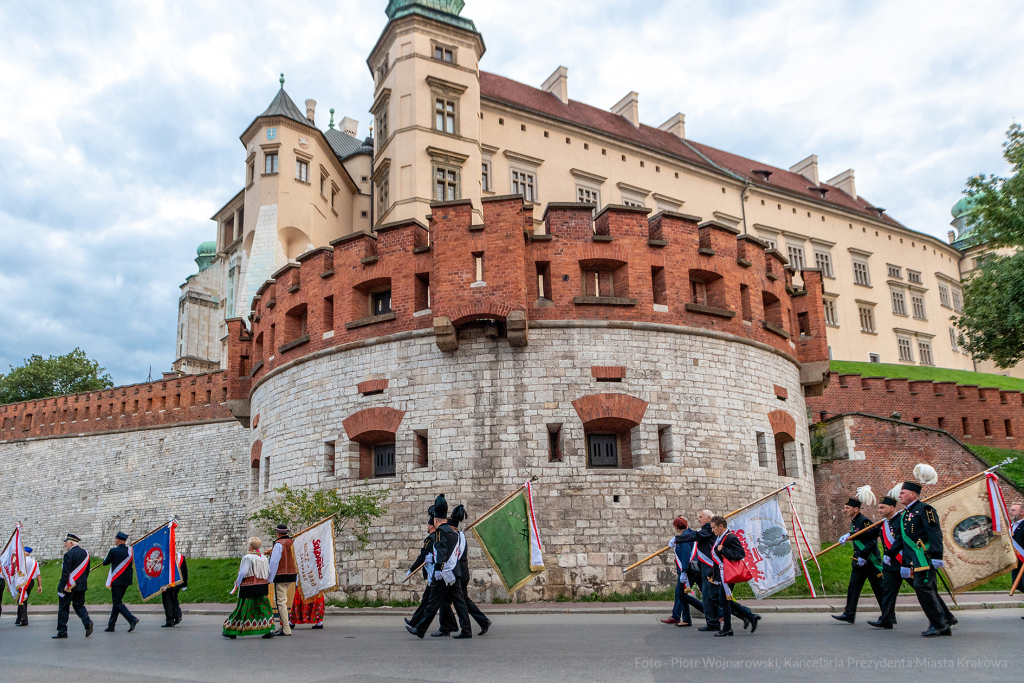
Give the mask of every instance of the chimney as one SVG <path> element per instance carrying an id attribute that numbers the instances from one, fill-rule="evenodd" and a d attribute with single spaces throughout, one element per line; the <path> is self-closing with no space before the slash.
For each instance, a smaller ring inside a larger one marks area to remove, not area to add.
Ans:
<path id="1" fill-rule="evenodd" d="M 554 94 L 564 105 L 569 103 L 567 82 L 568 78 L 568 69 L 560 65 L 542 85 L 542 90 Z"/>
<path id="2" fill-rule="evenodd" d="M 659 130 L 668 132 L 676 136 L 681 139 L 685 139 L 685 115 L 681 113 L 678 113 L 660 126 L 659 125 Z"/>
<path id="3" fill-rule="evenodd" d="M 355 120 L 348 117 L 344 117 L 340 126 L 342 132 L 353 137 L 357 137 L 358 131 L 358 121 Z"/>
<path id="4" fill-rule="evenodd" d="M 835 187 L 850 195 L 853 199 L 857 198 L 854 179 L 855 173 L 853 169 L 849 169 L 833 178 L 827 181 L 827 184 Z"/>
<path id="5" fill-rule="evenodd" d="M 305 101 L 306 109 L 306 117 L 311 125 L 315 125 L 315 115 L 316 101 L 312 99 L 308 99 Z"/>
<path id="6" fill-rule="evenodd" d="M 639 128 L 640 124 L 639 116 L 638 101 L 639 94 L 635 92 L 631 92 L 610 109 L 612 113 L 623 116 L 635 127 Z"/>
<path id="7" fill-rule="evenodd" d="M 956 235 L 954 231 L 950 230 L 947 234 L 949 243 L 952 244 L 956 239 Z"/>
<path id="8" fill-rule="evenodd" d="M 803 176 L 810 181 L 816 186 L 820 184 L 818 173 L 818 157 L 813 154 L 793 166 L 788 170 Z"/>

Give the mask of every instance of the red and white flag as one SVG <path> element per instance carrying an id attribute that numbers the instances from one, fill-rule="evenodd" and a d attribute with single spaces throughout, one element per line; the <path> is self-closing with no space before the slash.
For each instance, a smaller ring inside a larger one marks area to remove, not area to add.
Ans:
<path id="1" fill-rule="evenodd" d="M 17 599 L 19 595 L 18 590 L 23 583 L 28 583 L 26 558 L 21 537 L 21 527 L 19 523 L 0 556 L 0 571 L 7 584 L 8 589 L 13 597 Z"/>

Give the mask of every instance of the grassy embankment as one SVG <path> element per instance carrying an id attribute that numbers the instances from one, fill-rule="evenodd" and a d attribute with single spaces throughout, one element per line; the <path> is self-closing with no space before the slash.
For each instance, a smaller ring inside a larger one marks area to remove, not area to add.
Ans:
<path id="1" fill-rule="evenodd" d="M 858 373 L 866 377 L 906 378 L 913 380 L 955 381 L 961 384 L 1024 391 L 1024 380 L 1000 375 L 925 366 L 887 364 L 847 361 L 832 361 L 830 367 L 833 372 L 848 374 Z"/>

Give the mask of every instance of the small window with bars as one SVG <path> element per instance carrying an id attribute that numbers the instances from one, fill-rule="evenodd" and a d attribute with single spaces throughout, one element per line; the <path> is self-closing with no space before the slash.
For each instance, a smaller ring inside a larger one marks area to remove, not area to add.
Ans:
<path id="1" fill-rule="evenodd" d="M 865 286 L 870 286 L 870 277 L 867 263 L 862 261 L 854 261 L 853 264 L 855 284 Z"/>
<path id="2" fill-rule="evenodd" d="M 823 303 L 824 309 L 824 315 L 826 324 L 832 326 L 837 327 L 839 326 L 836 302 L 834 299 L 824 299 Z"/>
<path id="3" fill-rule="evenodd" d="M 378 218 L 383 216 L 389 207 L 389 179 L 385 177 L 378 183 L 377 192 Z"/>
<path id="4" fill-rule="evenodd" d="M 898 356 L 900 361 L 905 362 L 913 362 L 914 358 L 912 345 L 910 339 L 898 338 Z"/>
<path id="5" fill-rule="evenodd" d="M 390 477 L 395 476 L 396 472 L 395 451 L 395 444 L 380 444 L 373 447 L 374 467 L 373 473 L 375 477 Z"/>
<path id="6" fill-rule="evenodd" d="M 893 312 L 895 315 L 906 316 L 907 312 L 906 301 L 905 296 L 902 291 L 894 290 L 891 292 L 892 306 Z"/>
<path id="7" fill-rule="evenodd" d="M 522 195 L 525 201 L 532 203 L 536 201 L 536 179 L 534 173 L 513 169 L 511 173 L 511 194 L 516 195 Z"/>
<path id="8" fill-rule="evenodd" d="M 920 359 L 920 363 L 923 365 L 934 365 L 930 342 L 922 341 L 918 341 L 918 351 Z"/>
<path id="9" fill-rule="evenodd" d="M 952 292 L 953 309 L 957 312 L 963 312 L 963 303 L 962 294 L 958 290 L 954 289 Z"/>
<path id="10" fill-rule="evenodd" d="M 880 355 L 876 353 L 869 353 L 869 362 L 872 363 L 879 363 L 881 362 L 880 357 Z"/>
<path id="11" fill-rule="evenodd" d="M 439 46 L 435 46 L 434 51 L 434 58 L 438 60 L 450 63 L 454 63 L 454 53 L 452 49 Z"/>
<path id="12" fill-rule="evenodd" d="M 876 333 L 873 313 L 873 309 L 869 307 L 863 307 L 859 307 L 859 315 L 861 331 L 867 333 Z"/>
<path id="13" fill-rule="evenodd" d="M 371 296 L 372 316 L 384 315 L 392 312 L 392 302 L 391 289 L 374 293 Z"/>
<path id="14" fill-rule="evenodd" d="M 939 290 L 940 302 L 943 307 L 950 308 L 952 307 L 951 304 L 949 288 L 944 284 L 939 284 Z"/>
<path id="15" fill-rule="evenodd" d="M 802 271 L 805 267 L 804 256 L 804 250 L 802 247 L 792 246 L 787 246 L 787 252 L 790 263 L 790 266 L 798 271 Z"/>
<path id="16" fill-rule="evenodd" d="M 901 267 L 888 264 L 888 276 L 892 278 L 902 279 L 902 271 Z"/>
<path id="17" fill-rule="evenodd" d="M 491 182 L 491 161 L 482 161 L 482 168 L 481 185 L 482 191 L 487 192 L 492 190 Z"/>
<path id="18" fill-rule="evenodd" d="M 923 297 L 915 295 L 911 297 L 912 305 L 913 317 L 922 320 L 926 319 L 925 303 Z"/>
<path id="19" fill-rule="evenodd" d="M 831 278 L 834 277 L 831 256 L 829 253 L 819 252 L 815 252 L 815 265 L 821 272 L 823 277 L 827 277 Z"/>
<path id="20" fill-rule="evenodd" d="M 922 277 L 920 272 L 908 270 L 908 280 L 912 283 L 918 284 L 922 284 Z"/>
<path id="21" fill-rule="evenodd" d="M 600 194 L 599 190 L 577 185 L 577 199 L 579 203 L 586 203 L 600 207 Z"/>
<path id="22" fill-rule="evenodd" d="M 951 351 L 958 352 L 959 350 L 958 339 L 958 335 L 956 329 L 952 327 L 949 328 L 949 335 L 951 347 Z"/>
<path id="23" fill-rule="evenodd" d="M 622 201 L 624 206 L 634 207 L 639 208 L 645 208 L 644 201 L 624 196 Z"/>
<path id="24" fill-rule="evenodd" d="M 614 434 L 591 434 L 587 436 L 588 442 L 588 455 L 590 467 L 618 467 L 618 437 Z"/>

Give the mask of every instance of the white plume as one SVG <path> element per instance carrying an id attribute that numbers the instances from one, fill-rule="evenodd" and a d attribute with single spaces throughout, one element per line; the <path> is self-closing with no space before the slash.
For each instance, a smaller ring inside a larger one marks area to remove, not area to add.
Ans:
<path id="1" fill-rule="evenodd" d="M 931 466 L 923 463 L 915 466 L 914 471 L 914 475 L 918 482 L 924 485 L 935 485 L 938 481 L 938 476 L 936 470 Z"/>
<path id="2" fill-rule="evenodd" d="M 856 494 L 856 498 L 864 505 L 869 506 L 873 506 L 877 504 L 877 499 L 870 486 L 871 485 L 865 485 L 858 488 Z"/>
<path id="3" fill-rule="evenodd" d="M 887 496 L 896 500 L 899 500 L 899 495 L 902 489 L 903 482 L 899 482 L 888 492 Z"/>

